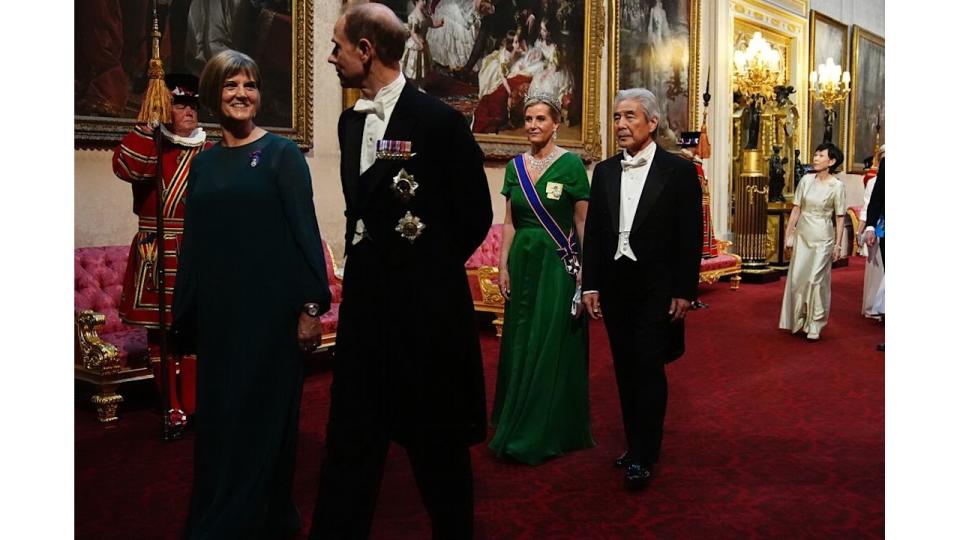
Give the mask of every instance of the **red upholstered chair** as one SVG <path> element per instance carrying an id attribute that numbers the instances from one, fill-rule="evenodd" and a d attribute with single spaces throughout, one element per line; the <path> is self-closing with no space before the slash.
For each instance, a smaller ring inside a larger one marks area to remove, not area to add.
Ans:
<path id="1" fill-rule="evenodd" d="M 505 301 L 499 291 L 498 282 L 498 272 L 502 234 L 502 224 L 493 224 L 483 242 L 465 264 L 475 311 L 492 313 L 496 316 L 493 322 L 498 337 L 502 335 L 503 318 Z"/>
<path id="2" fill-rule="evenodd" d="M 718 240 L 717 244 L 719 251 L 718 256 L 714 257 L 701 259 L 699 283 L 713 284 L 717 282 L 721 277 L 730 276 L 730 288 L 734 290 L 738 289 L 741 279 L 740 275 L 742 261 L 740 256 L 732 253 L 727 252 L 732 243 L 730 241 Z"/>
<path id="3" fill-rule="evenodd" d="M 99 392 L 90 399 L 96 405 L 100 422 L 111 422 L 117 420 L 117 407 L 124 400 L 117 392 L 117 387 L 122 383 L 153 378 L 148 363 L 147 334 L 144 328 L 124 325 L 118 314 L 123 278 L 129 254 L 129 246 L 107 246 L 75 249 L 75 378 L 96 385 Z"/>

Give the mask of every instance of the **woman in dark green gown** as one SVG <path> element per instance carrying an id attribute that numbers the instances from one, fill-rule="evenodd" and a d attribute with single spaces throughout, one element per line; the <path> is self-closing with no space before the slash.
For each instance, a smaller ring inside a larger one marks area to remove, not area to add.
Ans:
<path id="1" fill-rule="evenodd" d="M 310 173 L 297 144 L 256 127 L 253 122 L 259 102 L 259 71 L 250 58 L 235 51 L 225 51 L 211 59 L 201 77 L 200 93 L 203 103 L 220 115 L 224 141 L 195 158 L 189 178 L 184 232 L 174 304 L 175 328 L 195 345 L 198 357 L 197 410 L 193 488 L 185 537 L 211 539 L 282 538 L 299 530 L 299 515 L 291 497 L 303 372 L 300 346 L 316 342 L 320 334 L 318 315 L 328 310 L 330 300 L 323 249 L 313 206 Z"/>
<path id="2" fill-rule="evenodd" d="M 595 446 L 590 431 L 588 388 L 587 320 L 580 316 L 579 301 L 576 314 L 570 312 L 578 279 L 570 275 L 557 252 L 558 246 L 534 213 L 519 183 L 516 160 L 506 167 L 503 193 L 507 202 L 501 249 L 500 288 L 507 301 L 493 414 L 496 431 L 489 446 L 499 456 L 508 456 L 523 463 L 536 464 L 566 452 Z M 574 229 L 582 239 L 589 189 L 586 172 L 579 158 L 557 146 L 553 141 L 560 122 L 559 106 L 553 97 L 533 95 L 526 101 L 525 124 L 532 151 L 524 154 L 522 163 L 543 205 L 566 236 Z"/>

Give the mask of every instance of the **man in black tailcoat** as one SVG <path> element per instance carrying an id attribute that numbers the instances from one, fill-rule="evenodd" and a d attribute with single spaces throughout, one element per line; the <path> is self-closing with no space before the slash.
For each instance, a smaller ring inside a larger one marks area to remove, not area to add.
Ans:
<path id="1" fill-rule="evenodd" d="M 701 188 L 694 163 L 659 148 L 653 140 L 661 114 L 656 96 L 644 88 L 618 91 L 614 119 L 618 143 L 623 152 L 597 164 L 593 174 L 590 209 L 586 220 L 582 272 L 583 302 L 592 319 L 604 319 L 612 352 L 628 449 L 615 463 L 624 469 L 627 488 L 640 489 L 650 480 L 654 464 L 659 458 L 667 400 L 666 364 L 683 353 L 684 318 L 697 293 L 702 240 Z"/>
<path id="2" fill-rule="evenodd" d="M 867 212 L 865 235 L 865 239 L 868 245 L 872 246 L 879 242 L 881 250 L 881 255 L 886 265 L 885 244 L 885 235 L 878 235 L 876 226 L 881 225 L 884 217 L 885 203 L 885 180 L 884 165 L 885 159 L 881 159 L 878 170 L 876 179 L 868 207 Z"/>
<path id="3" fill-rule="evenodd" d="M 461 114 L 405 81 L 398 66 L 408 34 L 405 26 L 386 5 L 368 3 L 348 7 L 333 29 L 333 50 L 327 61 L 334 65 L 343 87 L 360 89 L 363 98 L 340 116 L 341 177 L 346 206 L 346 257 L 325 455 L 310 538 L 363 538 L 368 536 L 389 443 L 394 440 L 405 448 L 437 538 L 471 538 L 473 533 L 473 484 L 469 448 L 486 438 L 486 412 L 481 353 L 464 263 L 483 241 L 493 218 L 482 153 Z"/>

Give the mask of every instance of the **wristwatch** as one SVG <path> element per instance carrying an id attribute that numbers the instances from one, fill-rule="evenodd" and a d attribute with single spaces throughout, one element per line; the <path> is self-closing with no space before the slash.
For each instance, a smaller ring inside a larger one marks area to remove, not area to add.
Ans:
<path id="1" fill-rule="evenodd" d="M 321 310 L 320 306 L 316 303 L 305 303 L 302 309 L 302 313 L 314 318 L 321 316 Z"/>

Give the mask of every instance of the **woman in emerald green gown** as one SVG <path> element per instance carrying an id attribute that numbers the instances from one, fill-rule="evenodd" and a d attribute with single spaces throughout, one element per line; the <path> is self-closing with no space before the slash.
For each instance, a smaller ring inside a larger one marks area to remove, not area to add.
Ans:
<path id="1" fill-rule="evenodd" d="M 528 96 L 525 106 L 525 128 L 532 149 L 507 165 L 502 193 L 507 199 L 501 250 L 499 276 L 500 289 L 507 301 L 492 421 L 496 429 L 489 446 L 499 457 L 508 456 L 518 461 L 533 465 L 566 452 L 595 446 L 590 430 L 588 387 L 588 354 L 586 318 L 581 317 L 579 304 L 571 311 L 580 273 L 573 277 L 558 253 L 558 244 L 538 217 L 521 185 L 520 173 L 527 176 L 548 216 L 540 215 L 547 222 L 553 221 L 563 236 L 569 236 L 573 228 L 581 239 L 588 204 L 589 186 L 585 169 L 579 158 L 554 143 L 560 124 L 560 108 L 557 99 L 546 95 Z"/>

